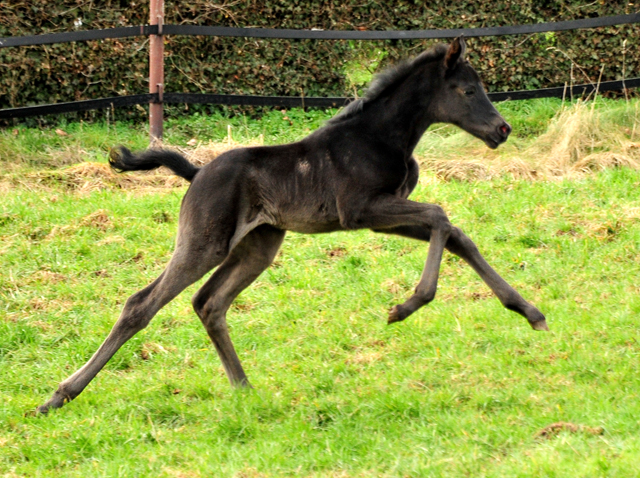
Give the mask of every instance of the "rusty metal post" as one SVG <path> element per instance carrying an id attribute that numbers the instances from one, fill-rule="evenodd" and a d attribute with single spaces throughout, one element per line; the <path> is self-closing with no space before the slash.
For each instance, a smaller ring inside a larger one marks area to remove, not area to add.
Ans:
<path id="1" fill-rule="evenodd" d="M 149 93 L 158 93 L 159 97 L 159 102 L 149 104 L 149 121 L 150 141 L 152 146 L 156 143 L 162 141 L 163 133 L 163 107 L 164 77 L 164 40 L 162 28 L 164 23 L 164 0 L 150 0 L 150 25 L 158 25 L 158 35 L 150 35 L 150 45 L 149 49 L 150 53 L 149 64 Z"/>

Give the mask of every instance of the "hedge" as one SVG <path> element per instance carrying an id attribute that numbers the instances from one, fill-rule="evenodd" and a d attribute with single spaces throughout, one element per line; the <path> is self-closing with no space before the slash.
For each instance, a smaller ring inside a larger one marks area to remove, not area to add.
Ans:
<path id="1" fill-rule="evenodd" d="M 235 94 L 342 96 L 356 94 L 374 70 L 429 47 L 431 41 L 321 41 L 167 36 L 166 41 L 166 91 Z M 403 0 L 394 2 L 353 0 L 238 0 L 217 4 L 204 0 L 166 2 L 166 23 L 276 28 L 397 30 L 483 27 L 557 21 L 637 12 L 640 8 L 629 0 L 584 2 L 571 0 L 497 0 L 493 2 L 436 0 L 428 2 Z M 640 76 L 640 25 L 634 25 L 548 34 L 467 39 L 469 55 L 490 91 L 530 89 L 597 80 L 603 67 L 602 81 Z M 0 49 L 0 108 L 140 93 L 147 92 L 148 38 L 140 38 Z M 148 1 L 37 0 L 0 2 L 0 37 L 4 37 L 143 24 L 148 23 Z"/>

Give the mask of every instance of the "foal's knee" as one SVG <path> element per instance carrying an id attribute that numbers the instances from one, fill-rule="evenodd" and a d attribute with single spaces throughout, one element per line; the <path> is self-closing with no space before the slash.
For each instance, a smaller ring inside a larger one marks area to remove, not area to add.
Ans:
<path id="1" fill-rule="evenodd" d="M 448 240 L 445 246 L 450 252 L 464 258 L 480 252 L 474 242 L 458 227 L 452 226 Z"/>
<path id="2" fill-rule="evenodd" d="M 191 303 L 192 301 L 192 306 L 197 315 L 202 318 L 205 304 L 208 299 L 208 297 L 198 291 L 192 298 Z"/>
<path id="3" fill-rule="evenodd" d="M 430 215 L 429 219 L 431 223 L 431 226 L 434 231 L 439 231 L 443 233 L 448 237 L 452 233 L 453 227 L 446 213 L 442 207 L 437 205 L 433 205 L 433 209 L 430 211 Z"/>
<path id="4" fill-rule="evenodd" d="M 196 313 L 203 323 L 207 324 L 210 320 L 212 316 L 217 316 L 221 313 L 220 307 L 216 307 L 215 301 L 211 300 L 211 296 L 208 294 L 202 294 L 199 292 L 193 296 L 192 301 L 192 305 Z"/>

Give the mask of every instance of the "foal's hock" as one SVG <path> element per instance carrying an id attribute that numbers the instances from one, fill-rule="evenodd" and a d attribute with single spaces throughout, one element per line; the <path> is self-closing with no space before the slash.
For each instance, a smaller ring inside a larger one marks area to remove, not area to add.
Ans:
<path id="1" fill-rule="evenodd" d="M 250 386 L 229 336 L 225 315 L 233 300 L 271 264 L 288 230 L 304 233 L 315 233 L 366 228 L 430 242 L 425 268 L 413 295 L 405 302 L 390 309 L 388 323 L 401 321 L 435 298 L 440 265 L 444 248 L 464 259 L 490 287 L 505 307 L 524 316 L 535 330 L 548 330 L 543 313 L 527 302 L 490 267 L 471 240 L 460 229 L 452 225 L 440 205 L 417 203 L 406 199 L 417 184 L 419 168 L 411 153 L 427 128 L 435 122 L 452 123 L 484 141 L 492 149 L 507 140 L 511 129 L 488 99 L 476 72 L 465 59 L 465 43 L 460 37 L 448 45 L 440 45 L 376 77 L 365 96 L 351 104 L 321 128 L 299 142 L 280 146 L 245 148 L 229 151 L 202 168 L 197 168 L 178 153 L 166 150 L 149 150 L 135 155 L 123 147 L 110 151 L 110 164 L 119 171 L 149 170 L 163 165 L 192 183 L 182 203 L 175 251 L 165 271 L 152 283 L 130 297 L 107 339 L 83 367 L 60 384 L 52 398 L 38 409 L 41 413 L 60 406 L 79 395 L 122 345 L 150 322 L 158 311 L 190 285 L 216 267 L 215 272 L 193 298 L 193 305 L 216 349 L 232 385 Z"/>

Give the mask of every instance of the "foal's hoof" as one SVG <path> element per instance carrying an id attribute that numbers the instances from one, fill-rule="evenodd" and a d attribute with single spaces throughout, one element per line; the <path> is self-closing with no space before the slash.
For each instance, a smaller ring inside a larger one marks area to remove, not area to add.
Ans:
<path id="1" fill-rule="evenodd" d="M 533 329 L 539 331 L 549 331 L 548 324 L 547 326 L 546 320 L 539 320 L 541 321 L 531 322 L 530 324 Z"/>
<path id="2" fill-rule="evenodd" d="M 388 325 L 393 323 L 402 321 L 406 319 L 410 314 L 400 305 L 396 305 L 390 309 L 388 316 Z"/>
<path id="3" fill-rule="evenodd" d="M 245 376 L 245 378 L 237 380 L 231 380 L 231 384 L 233 388 L 238 389 L 252 390 L 253 386 L 249 383 L 248 379 Z"/>
<path id="4" fill-rule="evenodd" d="M 45 415 L 49 413 L 50 406 L 46 404 L 44 404 L 32 410 L 29 410 L 25 412 L 24 416 L 27 417 L 33 417 L 41 415 Z"/>
<path id="5" fill-rule="evenodd" d="M 35 410 L 34 414 L 47 414 L 50 409 L 54 409 L 61 408 L 65 404 L 70 401 L 70 397 L 66 397 L 58 391 L 56 391 L 50 400 L 44 404 L 40 406 Z"/>

